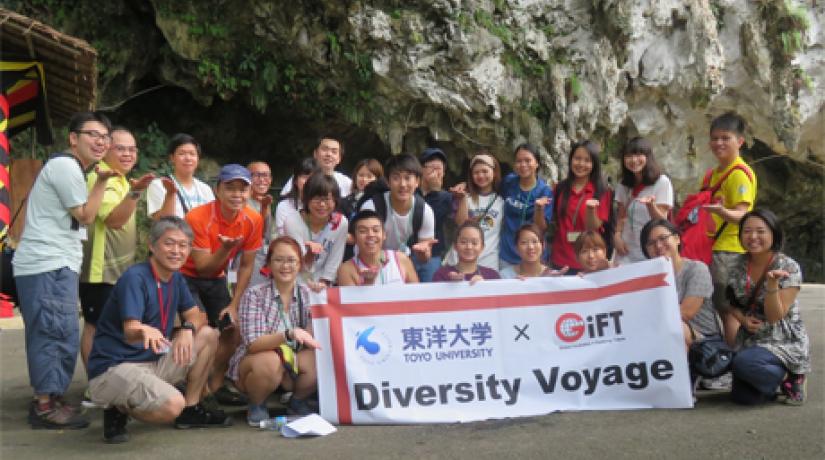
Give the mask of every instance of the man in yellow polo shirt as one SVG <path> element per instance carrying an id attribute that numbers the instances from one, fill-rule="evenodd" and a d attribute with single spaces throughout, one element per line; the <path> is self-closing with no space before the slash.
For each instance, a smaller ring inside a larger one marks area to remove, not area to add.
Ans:
<path id="1" fill-rule="evenodd" d="M 724 181 L 714 196 L 720 202 L 704 206 L 712 214 L 717 230 L 723 229 L 714 243 L 711 267 L 711 273 L 714 286 L 713 300 L 715 306 L 725 318 L 725 337 L 731 339 L 735 336 L 740 324 L 730 315 L 726 314 L 728 303 L 725 292 L 728 281 L 728 272 L 737 255 L 745 252 L 738 238 L 740 220 L 745 213 L 753 209 L 756 200 L 757 180 L 752 170 L 740 156 L 740 150 L 744 142 L 745 121 L 739 116 L 731 111 L 712 120 L 710 128 L 710 147 L 719 164 L 714 170 L 710 182 L 711 186 L 717 184 L 720 180 Z"/>
<path id="2" fill-rule="evenodd" d="M 88 237 L 83 243 L 83 262 L 81 268 L 79 291 L 84 323 L 81 339 L 81 355 L 84 365 L 87 365 L 95 331 L 95 325 L 114 285 L 122 273 L 134 263 L 137 235 L 134 212 L 140 195 L 154 178 L 154 174 L 147 174 L 136 180 L 129 181 L 126 176 L 136 164 L 138 151 L 134 137 L 126 128 L 116 127 L 111 131 L 112 141 L 107 152 L 99 165 L 99 169 L 104 171 L 113 170 L 118 174 L 108 179 L 101 204 L 94 221 L 88 228 Z M 93 172 L 87 176 L 87 186 L 90 191 L 97 178 L 97 174 Z"/>

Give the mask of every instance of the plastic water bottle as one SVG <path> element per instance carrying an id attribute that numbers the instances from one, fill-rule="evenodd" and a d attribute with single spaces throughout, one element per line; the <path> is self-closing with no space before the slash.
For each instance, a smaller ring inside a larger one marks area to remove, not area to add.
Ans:
<path id="1" fill-rule="evenodd" d="M 260 429 L 274 431 L 280 431 L 287 422 L 287 417 L 283 416 L 276 416 L 276 417 L 263 420 L 259 422 Z"/>

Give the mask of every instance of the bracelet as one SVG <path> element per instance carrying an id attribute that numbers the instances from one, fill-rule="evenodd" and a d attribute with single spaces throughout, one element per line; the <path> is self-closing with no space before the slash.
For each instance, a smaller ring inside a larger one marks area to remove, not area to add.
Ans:
<path id="1" fill-rule="evenodd" d="M 290 329 L 285 329 L 284 332 L 284 338 L 286 342 L 289 342 L 289 335 Z"/>
<path id="2" fill-rule="evenodd" d="M 128 197 L 135 200 L 139 199 L 141 195 L 141 191 L 137 191 L 133 190 L 128 193 Z"/>

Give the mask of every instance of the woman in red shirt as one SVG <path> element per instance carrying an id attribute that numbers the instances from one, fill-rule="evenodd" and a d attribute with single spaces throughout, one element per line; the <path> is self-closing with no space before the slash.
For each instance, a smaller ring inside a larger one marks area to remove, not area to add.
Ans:
<path id="1" fill-rule="evenodd" d="M 577 273 L 582 268 L 577 259 L 573 244 L 583 231 L 592 230 L 604 233 L 604 225 L 609 219 L 612 196 L 609 189 L 601 174 L 599 157 L 600 145 L 588 139 L 572 145 L 568 166 L 568 176 L 555 187 L 556 206 L 554 209 L 556 228 L 552 241 L 551 261 L 554 268 L 559 269 L 566 266 L 570 268 L 568 274 Z"/>

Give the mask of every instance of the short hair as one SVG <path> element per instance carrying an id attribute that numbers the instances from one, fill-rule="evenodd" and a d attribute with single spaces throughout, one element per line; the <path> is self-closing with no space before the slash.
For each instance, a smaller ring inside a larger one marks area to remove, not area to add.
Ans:
<path id="1" fill-rule="evenodd" d="M 297 188 L 296 181 L 296 177 L 304 175 L 310 175 L 318 168 L 316 160 L 311 157 L 301 159 L 293 166 L 292 184 L 292 188 L 291 188 L 287 198 L 292 202 L 293 206 L 297 209 L 299 204 L 302 191 Z"/>
<path id="2" fill-rule="evenodd" d="M 149 242 L 152 246 L 159 241 L 162 236 L 169 230 L 179 230 L 184 233 L 191 244 L 194 237 L 192 229 L 184 219 L 176 216 L 164 216 L 153 222 L 153 223 L 149 231 Z"/>
<path id="3" fill-rule="evenodd" d="M 73 132 L 78 133 L 87 122 L 100 122 L 110 133 L 112 130 L 112 124 L 108 117 L 101 112 L 93 111 L 89 111 L 85 112 L 79 112 L 74 114 L 71 118 L 68 125 L 69 132 Z"/>
<path id="4" fill-rule="evenodd" d="M 113 134 L 113 133 L 118 131 L 127 133 L 133 136 L 134 137 L 133 133 L 126 127 L 122 125 L 113 125 L 110 130 L 110 133 Z"/>
<path id="5" fill-rule="evenodd" d="M 676 235 L 680 237 L 680 242 L 678 246 L 679 251 L 681 252 L 681 233 L 677 227 L 670 221 L 666 219 L 656 219 L 647 222 L 643 227 L 640 234 L 640 243 L 642 251 L 645 257 L 649 259 L 652 257 L 648 254 L 647 247 L 648 240 L 653 229 L 657 227 L 665 227 L 672 235 Z"/>
<path id="6" fill-rule="evenodd" d="M 399 154 L 401 155 L 394 156 L 388 159 L 385 165 L 385 170 L 387 177 L 395 173 L 400 173 L 405 172 L 413 174 L 420 179 L 422 175 L 422 167 L 418 159 L 409 154 Z"/>
<path id="7" fill-rule="evenodd" d="M 740 137 L 744 137 L 745 134 L 746 124 L 743 118 L 733 111 L 729 111 L 713 119 L 710 124 L 710 128 L 709 132 L 711 133 L 716 130 L 727 131 L 735 133 Z"/>
<path id="8" fill-rule="evenodd" d="M 280 244 L 284 244 L 292 248 L 295 252 L 297 256 L 299 266 L 298 267 L 299 272 L 303 267 L 302 252 L 299 243 L 294 238 L 284 235 L 278 237 L 271 241 L 268 247 L 265 262 L 266 267 L 270 265 L 273 251 L 276 246 Z"/>
<path id="9" fill-rule="evenodd" d="M 454 241 L 457 242 L 460 234 L 464 229 L 471 228 L 475 230 L 479 233 L 482 245 L 485 245 L 484 232 L 477 221 L 470 219 L 466 219 L 462 224 L 458 226 L 455 232 L 455 236 Z"/>
<path id="10" fill-rule="evenodd" d="M 574 251 L 577 256 L 584 249 L 593 247 L 602 249 L 607 253 L 607 246 L 605 240 L 599 232 L 594 230 L 588 230 L 581 233 L 574 243 Z"/>
<path id="11" fill-rule="evenodd" d="M 380 162 L 373 158 L 366 158 L 358 161 L 352 171 L 352 179 L 355 184 L 357 174 L 362 168 L 366 167 L 377 179 L 383 177 L 384 173 L 384 169 Z"/>
<path id="12" fill-rule="evenodd" d="M 641 184 L 648 185 L 654 185 L 662 173 L 653 153 L 652 147 L 649 141 L 642 137 L 634 137 L 624 146 L 621 159 L 621 169 L 622 175 L 620 183 L 625 186 L 632 189 L 636 184 L 635 174 L 628 169 L 624 163 L 624 157 L 636 153 L 642 153 L 646 158 L 646 163 L 642 173 Z"/>
<path id="13" fill-rule="evenodd" d="M 546 244 L 544 238 L 544 233 L 535 223 L 529 222 L 520 226 L 518 230 L 515 233 L 514 243 L 518 247 L 518 242 L 521 237 L 522 233 L 527 232 L 533 233 L 537 237 L 541 243 L 543 248 Z"/>
<path id="14" fill-rule="evenodd" d="M 485 165 L 493 169 L 493 181 L 492 186 L 494 192 L 498 192 L 501 180 L 501 167 L 497 159 L 487 150 L 482 149 L 476 152 L 476 153 L 470 161 L 470 166 L 467 173 L 466 187 L 468 192 L 471 196 L 476 197 L 480 194 L 480 191 L 474 183 L 472 177 L 473 168 L 478 164 Z"/>
<path id="15" fill-rule="evenodd" d="M 307 179 L 302 196 L 302 203 L 304 210 L 309 210 L 309 203 L 313 197 L 326 197 L 331 194 L 336 203 L 340 197 L 340 190 L 336 180 L 332 176 L 325 174 L 323 171 L 317 170 Z"/>
<path id="16" fill-rule="evenodd" d="M 341 159 L 343 159 L 345 152 L 345 147 L 343 142 L 338 136 L 332 135 L 328 133 L 325 133 L 320 136 L 317 139 L 315 150 L 321 145 L 322 141 L 326 139 L 336 141 L 339 145 L 339 154 Z"/>
<path id="17" fill-rule="evenodd" d="M 759 218 L 764 222 L 771 232 L 772 236 L 772 243 L 770 250 L 778 253 L 782 248 L 784 241 L 784 233 L 779 223 L 778 217 L 770 210 L 762 208 L 763 209 L 754 209 L 744 214 L 739 223 L 738 239 L 742 244 L 742 234 L 745 222 L 750 218 Z"/>
<path id="18" fill-rule="evenodd" d="M 368 219 L 377 219 L 381 223 L 382 233 L 384 230 L 382 217 L 375 211 L 370 209 L 362 209 L 356 213 L 354 217 L 350 220 L 349 225 L 349 233 L 355 235 L 355 231 L 359 222 Z"/>
<path id="19" fill-rule="evenodd" d="M 256 164 L 265 165 L 271 172 L 271 168 L 270 166 L 267 162 L 260 160 L 256 160 L 249 162 L 246 167 L 246 168 L 250 170 L 253 165 L 258 165 Z"/>
<path id="20" fill-rule="evenodd" d="M 177 133 L 172 136 L 167 147 L 167 156 L 172 156 L 180 146 L 188 144 L 192 144 L 195 148 L 198 156 L 201 156 L 201 147 L 194 137 L 188 134 L 184 133 Z"/>

